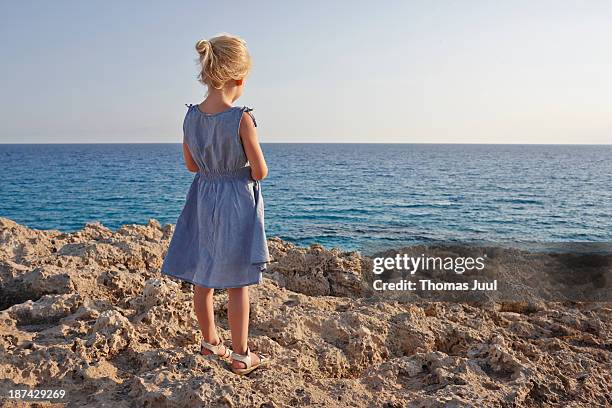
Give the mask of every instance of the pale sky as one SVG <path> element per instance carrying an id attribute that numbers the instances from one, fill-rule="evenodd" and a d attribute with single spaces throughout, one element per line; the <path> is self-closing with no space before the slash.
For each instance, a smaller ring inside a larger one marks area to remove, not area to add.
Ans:
<path id="1" fill-rule="evenodd" d="M 196 81 L 194 42 L 225 31 L 245 38 L 255 62 L 243 96 L 236 104 L 253 106 L 261 142 L 517 143 L 612 143 L 612 1 L 324 1 L 292 2 L 252 1 L 211 2 L 201 1 L 1 1 L 0 6 L 0 102 L 0 143 L 145 142 L 181 142 L 185 103 L 200 103 L 206 90 Z"/>

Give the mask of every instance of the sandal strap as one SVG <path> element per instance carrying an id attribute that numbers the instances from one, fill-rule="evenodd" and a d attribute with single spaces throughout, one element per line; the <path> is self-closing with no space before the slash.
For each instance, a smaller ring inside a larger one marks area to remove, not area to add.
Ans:
<path id="1" fill-rule="evenodd" d="M 219 354 L 220 352 L 221 347 L 224 346 L 223 343 L 224 342 L 220 340 L 218 344 L 216 345 L 214 345 L 203 340 L 201 342 L 201 346 L 207 349 L 216 354 Z"/>
<path id="2" fill-rule="evenodd" d="M 247 347 L 247 354 L 244 355 L 236 353 L 232 351 L 231 356 L 232 359 L 242 362 L 246 365 L 245 369 L 247 369 L 251 367 L 252 363 L 251 354 L 250 356 L 250 351 Z"/>

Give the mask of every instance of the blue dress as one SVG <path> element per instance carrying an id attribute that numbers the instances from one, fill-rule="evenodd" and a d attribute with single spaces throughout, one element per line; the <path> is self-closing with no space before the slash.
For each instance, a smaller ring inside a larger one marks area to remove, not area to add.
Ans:
<path id="1" fill-rule="evenodd" d="M 269 256 L 264 225 L 264 205 L 260 182 L 252 179 L 248 162 L 239 133 L 240 120 L 246 111 L 256 123 L 250 107 L 232 107 L 220 113 L 210 114 L 201 112 L 197 105 L 189 105 L 183 124 L 184 139 L 194 160 L 200 169 L 195 175 L 187 194 L 184 207 L 176 223 L 175 229 L 162 265 L 161 273 L 201 286 L 211 288 L 236 288 L 259 283 L 269 260 Z"/>

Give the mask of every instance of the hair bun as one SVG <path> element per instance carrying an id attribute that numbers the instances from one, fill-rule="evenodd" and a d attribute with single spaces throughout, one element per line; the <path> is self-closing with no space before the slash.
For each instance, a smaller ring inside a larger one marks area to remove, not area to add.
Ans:
<path id="1" fill-rule="evenodd" d="M 204 54 L 208 53 L 211 49 L 212 45 L 209 41 L 205 39 L 202 39 L 197 42 L 195 47 L 196 51 L 200 54 Z"/>

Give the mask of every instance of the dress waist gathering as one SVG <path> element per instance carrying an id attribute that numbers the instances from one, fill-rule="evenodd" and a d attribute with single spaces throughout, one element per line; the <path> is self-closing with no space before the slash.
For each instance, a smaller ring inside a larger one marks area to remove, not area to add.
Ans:
<path id="1" fill-rule="evenodd" d="M 199 170 L 197 173 L 200 179 L 209 180 L 211 181 L 216 180 L 236 180 L 240 179 L 251 180 L 251 166 L 245 166 L 240 168 L 234 169 L 227 169 L 205 170 Z"/>

